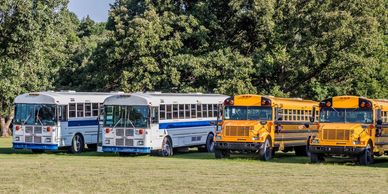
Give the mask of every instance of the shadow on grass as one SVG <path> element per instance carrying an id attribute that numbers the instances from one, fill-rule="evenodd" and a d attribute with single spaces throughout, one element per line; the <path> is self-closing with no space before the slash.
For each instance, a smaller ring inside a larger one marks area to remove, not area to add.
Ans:
<path id="1" fill-rule="evenodd" d="M 274 163 L 303 164 L 311 163 L 309 157 L 295 156 L 295 154 L 291 152 L 291 153 L 276 152 L 274 158 L 265 162 Z M 204 160 L 216 160 L 214 154 L 215 153 L 199 152 L 195 149 L 190 149 L 189 151 L 181 152 L 175 152 L 172 158 L 183 159 L 188 159 L 195 160 L 193 159 Z M 107 157 L 121 157 L 116 153 L 104 153 L 98 152 L 91 150 L 86 149 L 85 152 L 78 154 L 70 154 L 65 150 L 53 151 L 47 151 L 43 154 L 51 154 L 61 156 L 77 156 L 98 157 L 102 156 Z M 358 165 L 351 159 L 344 158 L 326 158 L 324 165 L 333 165 L 354 166 Z M 231 157 L 227 159 L 223 159 L 221 160 L 240 161 L 259 161 L 258 156 L 253 154 L 231 154 Z M 0 147 L 0 155 L 4 154 L 31 155 L 40 155 L 32 152 L 28 150 L 15 150 L 9 147 Z M 375 163 L 366 167 L 379 168 L 388 168 L 388 156 L 381 157 L 375 157 Z M 124 157 L 133 157 L 142 156 L 144 155 L 128 155 Z"/>
<path id="2" fill-rule="evenodd" d="M 287 153 L 277 152 L 271 160 L 266 162 L 273 163 L 277 163 L 300 164 L 305 164 L 310 163 L 309 157 L 297 156 L 293 153 Z M 186 159 L 214 160 L 215 158 L 213 153 L 206 153 L 194 151 L 183 153 L 178 153 L 173 156 L 173 158 Z M 321 164 L 328 165 L 334 165 L 353 166 L 357 166 L 359 165 L 352 160 L 354 159 L 346 158 L 325 158 L 325 162 Z M 239 161 L 243 160 L 252 161 L 259 161 L 258 156 L 253 154 L 231 154 L 231 157 L 227 159 L 223 159 L 221 160 Z M 380 157 L 375 157 L 374 164 L 365 167 L 388 168 L 388 156 L 384 156 Z M 315 165 L 321 165 L 320 163 Z"/>

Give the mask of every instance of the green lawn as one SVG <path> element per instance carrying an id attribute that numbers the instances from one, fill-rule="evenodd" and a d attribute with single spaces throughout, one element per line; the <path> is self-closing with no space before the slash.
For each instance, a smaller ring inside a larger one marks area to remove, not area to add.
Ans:
<path id="1" fill-rule="evenodd" d="M 178 154 L 171 158 L 165 158 L 150 156 L 142 156 L 120 157 L 114 154 L 110 154 L 90 152 L 78 155 L 72 155 L 61 152 L 42 154 L 32 154 L 27 151 L 18 151 L 14 152 L 11 148 L 11 138 L 0 138 L 0 165 L 2 169 L 0 173 L 0 192 L 13 193 L 145 193 L 209 193 L 256 193 L 260 192 L 271 193 L 305 193 L 309 192 L 320 193 L 380 193 L 387 192 L 388 186 L 388 157 L 381 157 L 376 159 L 376 164 L 366 167 L 355 165 L 345 160 L 329 160 L 326 164 L 310 165 L 307 157 L 296 157 L 291 154 L 277 153 L 274 159 L 269 162 L 263 162 L 251 157 L 234 156 L 230 159 L 220 160 L 215 160 L 212 154 L 192 152 Z"/>

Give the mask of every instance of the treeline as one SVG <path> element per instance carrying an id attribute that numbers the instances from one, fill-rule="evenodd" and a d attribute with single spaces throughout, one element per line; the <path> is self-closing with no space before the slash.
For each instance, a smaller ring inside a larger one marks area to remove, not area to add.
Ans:
<path id="1" fill-rule="evenodd" d="M 80 20 L 67 8 L 68 0 L 1 0 L 0 5 L 0 100 L 1 124 L 4 130 L 8 126 L 7 122 L 12 118 L 12 103 L 15 96 L 21 93 L 32 91 L 69 89 L 80 91 L 123 91 L 127 92 L 151 90 L 169 92 L 207 92 L 228 94 L 255 93 L 308 98 L 316 100 L 331 96 L 344 94 L 368 96 L 374 98 L 388 98 L 388 55 L 387 51 L 388 39 L 388 20 L 387 1 L 381 0 L 352 1 L 332 0 L 323 1 L 277 0 L 196 0 L 117 0 L 111 6 L 108 22 L 96 23 L 88 17 Z"/>

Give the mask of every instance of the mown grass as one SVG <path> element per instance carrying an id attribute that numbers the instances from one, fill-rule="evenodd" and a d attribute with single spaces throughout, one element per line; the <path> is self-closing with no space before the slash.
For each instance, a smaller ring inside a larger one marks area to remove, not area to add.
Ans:
<path id="1" fill-rule="evenodd" d="M 165 158 L 150 156 L 142 156 L 120 157 L 114 154 L 90 152 L 78 155 L 72 155 L 60 152 L 41 154 L 32 154 L 27 151 L 12 151 L 11 146 L 11 140 L 7 138 L 0 138 L 0 193 L 11 193 L 312 193 L 387 193 L 388 179 L 388 157 L 381 157 L 376 160 L 376 164 L 366 167 L 355 165 L 347 160 L 329 160 L 326 164 L 310 165 L 307 157 L 296 157 L 291 154 L 277 153 L 274 159 L 269 162 L 262 162 L 253 157 L 239 156 L 234 156 L 230 159 L 220 160 L 215 160 L 213 154 L 193 152 L 181 153 L 171 158 Z"/>

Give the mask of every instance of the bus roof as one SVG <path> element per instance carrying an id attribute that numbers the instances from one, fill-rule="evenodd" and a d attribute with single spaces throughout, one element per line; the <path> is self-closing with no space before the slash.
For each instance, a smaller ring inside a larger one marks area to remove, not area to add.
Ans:
<path id="1" fill-rule="evenodd" d="M 374 99 L 374 100 L 377 104 L 377 105 L 381 107 L 382 111 L 388 111 L 388 99 Z"/>
<path id="2" fill-rule="evenodd" d="M 299 98 L 283 98 L 271 96 L 258 95 L 252 94 L 245 94 L 243 95 L 238 95 L 234 96 L 234 102 L 236 106 L 240 105 L 240 104 L 244 106 L 261 106 L 261 102 L 262 98 L 265 98 L 271 100 L 273 106 L 277 106 L 277 105 L 284 108 L 289 108 L 300 109 L 311 108 L 318 105 L 318 102 L 310 100 L 306 100 Z"/>
<path id="3" fill-rule="evenodd" d="M 228 96 L 217 94 L 212 94 L 190 93 L 159 93 L 145 92 L 147 93 L 142 93 L 122 94 L 109 97 L 104 102 L 105 105 L 147 105 L 158 106 L 161 104 L 218 104 L 223 102 Z"/>
<path id="4" fill-rule="evenodd" d="M 20 95 L 15 98 L 14 103 L 39 104 L 67 104 L 72 103 L 83 102 L 102 103 L 107 97 L 118 94 L 117 92 L 108 93 L 90 92 L 84 92 L 66 91 L 56 92 L 50 91 L 47 91 L 43 92 L 37 92 L 27 93 Z"/>

